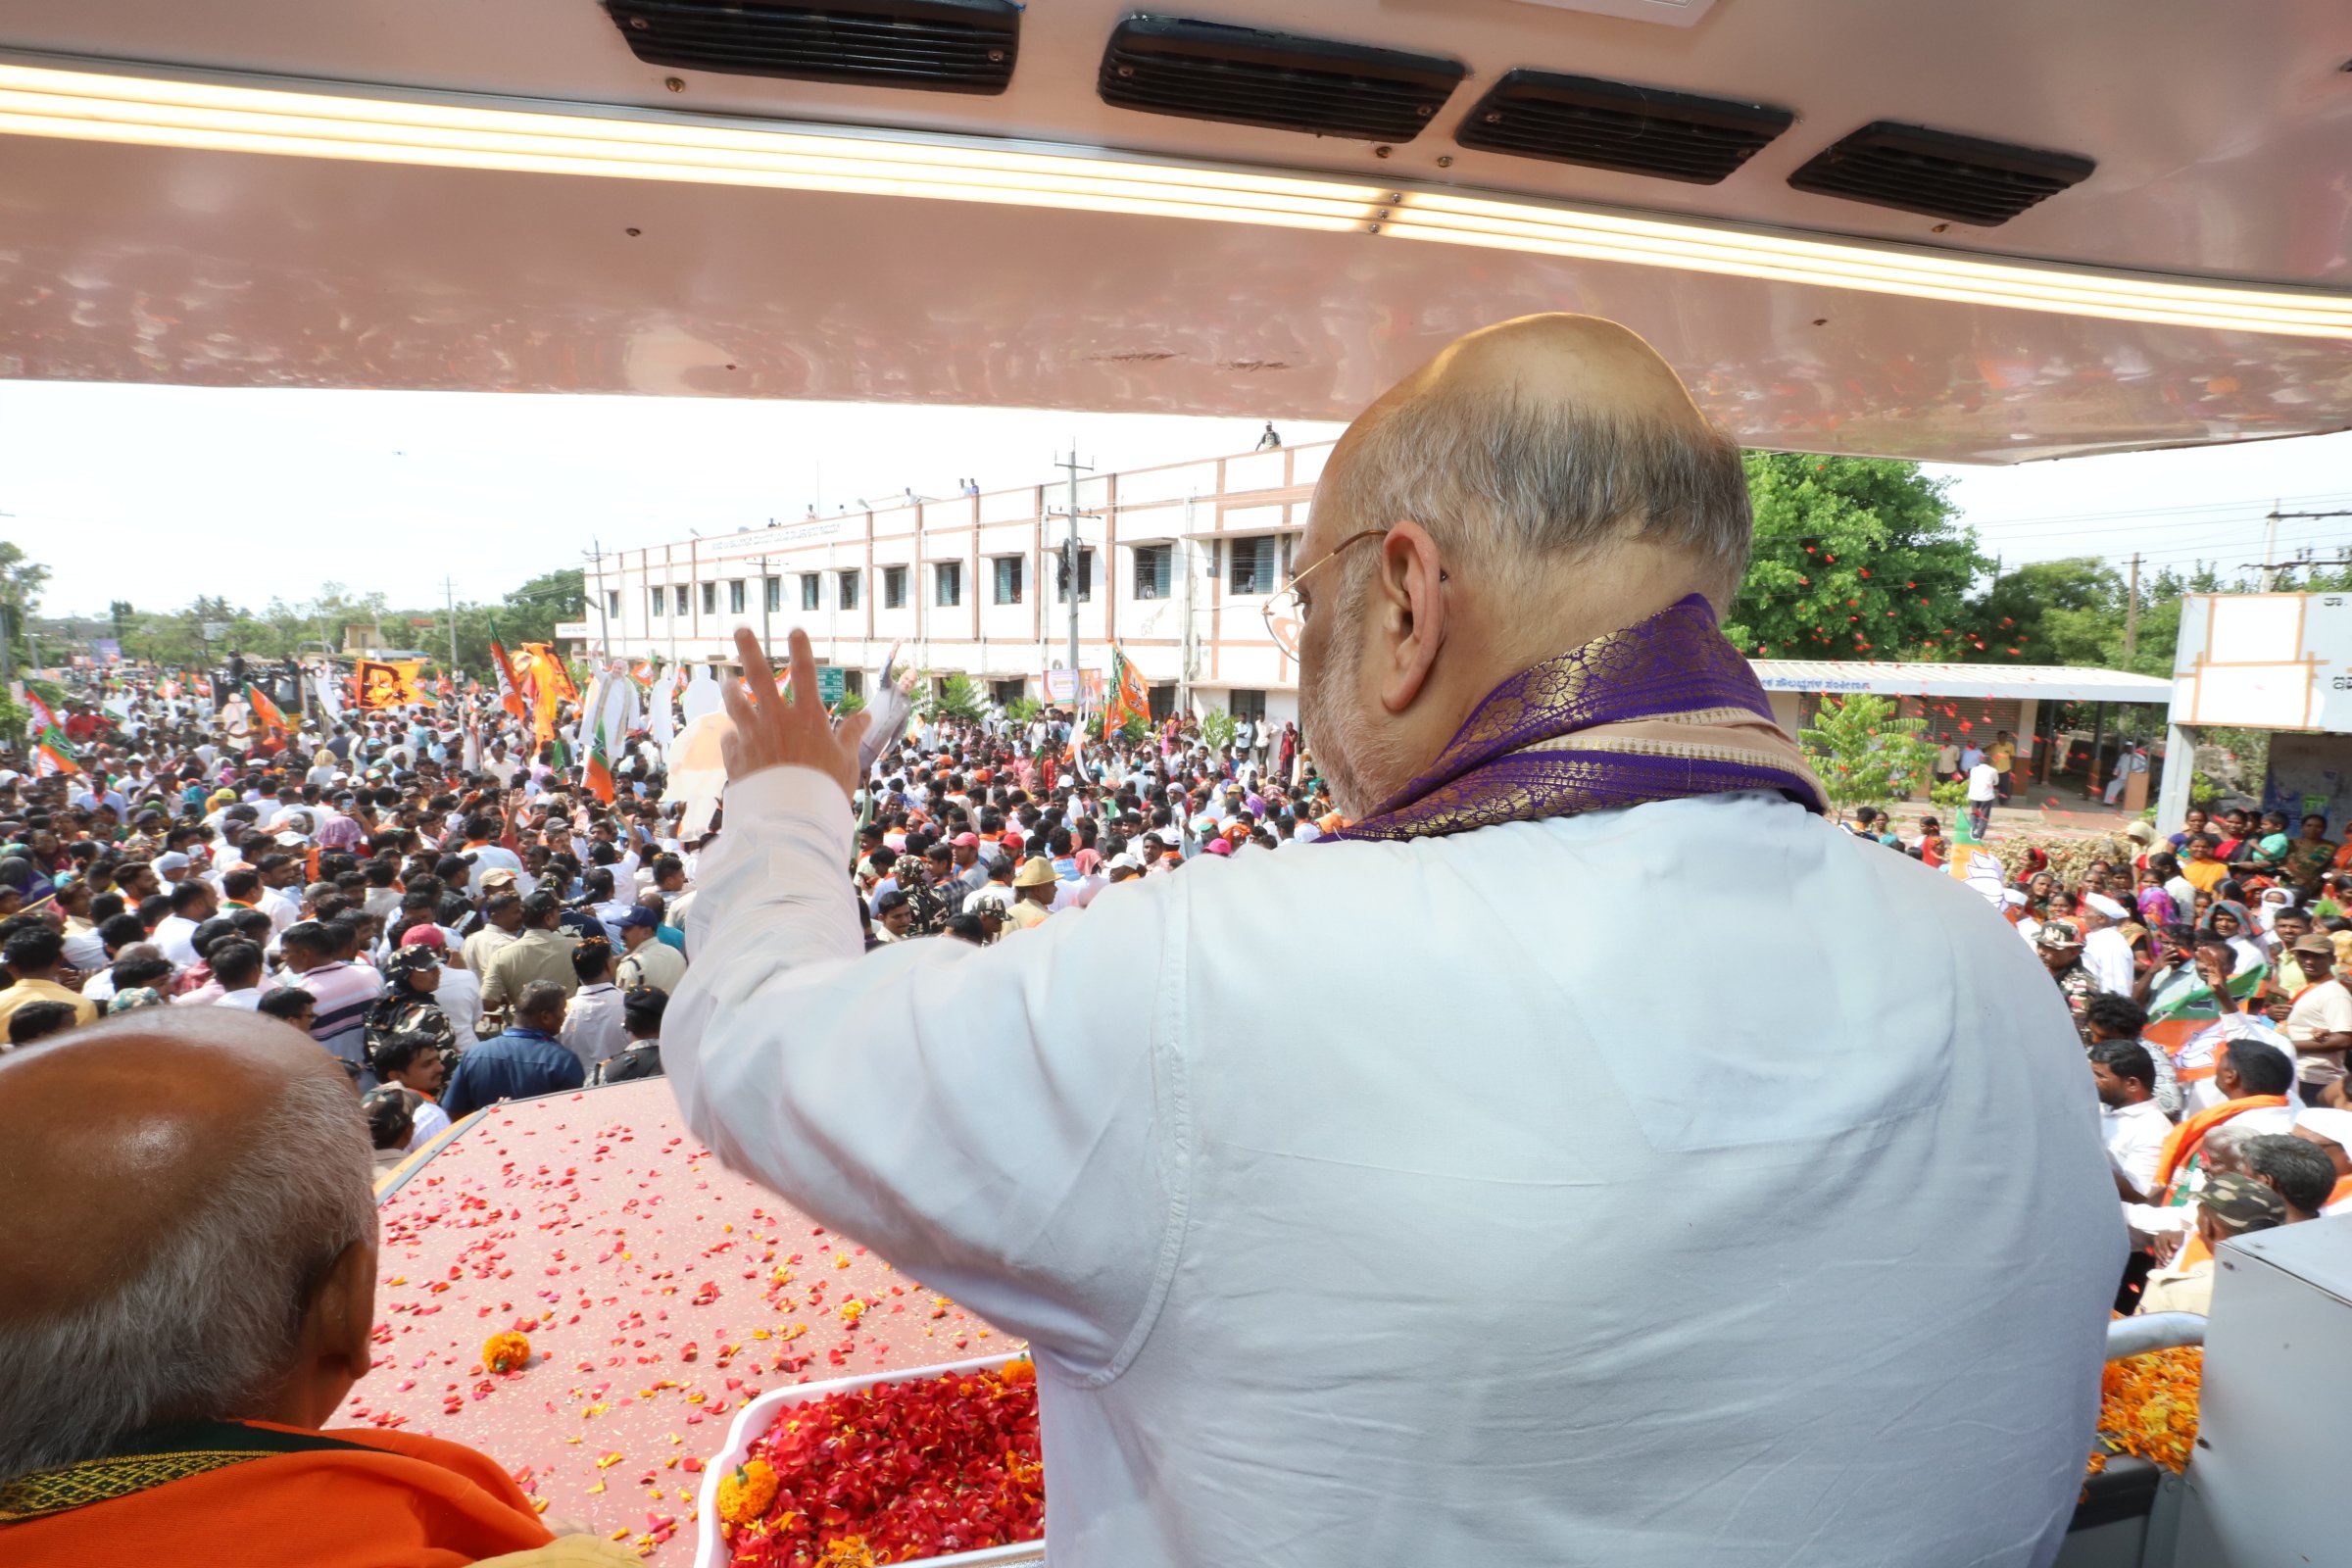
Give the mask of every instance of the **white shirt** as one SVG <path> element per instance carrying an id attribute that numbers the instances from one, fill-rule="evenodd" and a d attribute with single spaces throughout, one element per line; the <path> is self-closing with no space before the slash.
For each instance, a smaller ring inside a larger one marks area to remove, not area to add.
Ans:
<path id="1" fill-rule="evenodd" d="M 1761 795 L 1686 800 L 1433 839 L 1201 863 L 1002 946 L 908 942 L 863 954 L 847 885 L 853 819 L 841 789 L 814 769 L 777 766 L 733 784 L 689 929 L 697 958 L 664 1019 L 664 1067 L 688 1123 L 726 1162 L 1036 1348 L 1056 1560 L 1074 1564 L 1540 1562 L 1676 1568 L 1697 1561 L 2047 1564 L 2072 1517 L 2124 1240 L 2075 1029 L 2035 959 L 1969 888 Z M 1718 948 L 1704 987 L 1652 936 L 1699 904 L 1742 940 Z M 1591 890 L 1576 900 L 1518 901 L 1500 937 L 1494 900 L 1529 884 Z M 1304 922 L 1318 934 L 1316 962 L 1273 963 Z M 1639 1047 L 1626 1045 L 1619 997 L 1646 999 Z M 1936 1353 L 1853 1353 L 1890 1331 Z M 1395 911 L 1411 906 L 1415 938 L 1399 952 Z M 1263 1049 L 1268 1017 L 1288 1019 L 1282 1051 Z"/>
<path id="2" fill-rule="evenodd" d="M 432 993 L 432 1000 L 450 1019 L 461 1051 L 470 1048 L 476 1038 L 476 1027 L 481 1009 L 480 978 L 469 970 L 445 962 L 440 967 L 440 977 Z"/>
<path id="3" fill-rule="evenodd" d="M 2082 961 L 2101 991 L 2129 999 L 2132 991 L 2135 977 L 2133 957 L 2130 942 L 2119 929 L 2109 926 L 2087 934 L 2083 943 Z"/>
<path id="4" fill-rule="evenodd" d="M 1967 799 L 1973 802 L 1984 802 L 1997 800 L 1999 772 L 1987 762 L 1980 762 L 1970 769 L 1967 785 Z"/>
<path id="5" fill-rule="evenodd" d="M 210 1005 L 252 1011 L 257 1010 L 259 1003 L 265 993 L 258 984 L 240 990 L 224 991 L 211 1001 Z"/>
<path id="6" fill-rule="evenodd" d="M 2112 1167 L 2127 1178 L 2142 1195 L 2152 1195 L 2154 1176 L 2164 1144 L 2174 1125 L 2153 1100 L 2116 1108 L 2101 1105 L 2101 1132 Z"/>
<path id="7" fill-rule="evenodd" d="M 200 961 L 192 944 L 192 938 L 200 923 L 174 913 L 167 916 L 157 925 L 151 937 L 165 956 L 183 969 Z"/>
<path id="8" fill-rule="evenodd" d="M 413 1136 L 403 1151 L 412 1153 L 420 1149 L 453 1125 L 448 1115 L 433 1100 L 425 1099 L 413 1108 Z"/>
<path id="9" fill-rule="evenodd" d="M 627 1047 L 628 1040 L 622 1013 L 622 996 L 612 981 L 581 986 L 568 1002 L 558 1039 L 591 1069 L 598 1063 Z"/>

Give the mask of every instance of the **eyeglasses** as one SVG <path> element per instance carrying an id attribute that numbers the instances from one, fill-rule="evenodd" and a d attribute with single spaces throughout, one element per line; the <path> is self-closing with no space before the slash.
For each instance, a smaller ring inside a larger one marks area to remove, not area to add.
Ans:
<path id="1" fill-rule="evenodd" d="M 1262 608 L 1271 638 L 1285 655 L 1295 660 L 1298 657 L 1300 639 L 1307 616 L 1306 602 L 1299 592 L 1300 585 L 1315 572 L 1337 558 L 1354 543 L 1385 534 L 1388 528 L 1362 530 L 1348 537 L 1303 570 L 1295 572 L 1289 585 L 1270 597 Z"/>

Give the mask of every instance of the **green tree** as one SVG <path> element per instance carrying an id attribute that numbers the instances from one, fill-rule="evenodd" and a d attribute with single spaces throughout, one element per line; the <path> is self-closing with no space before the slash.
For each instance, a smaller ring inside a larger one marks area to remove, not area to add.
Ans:
<path id="1" fill-rule="evenodd" d="M 1900 715 L 1895 700 L 1872 694 L 1825 700 L 1813 725 L 1798 736 L 1831 804 L 1842 808 L 1877 806 L 1908 799 L 1930 776 L 1936 749 L 1921 737 L 1925 719 Z"/>
<path id="2" fill-rule="evenodd" d="M 12 658 L 19 666 L 29 662 L 29 649 L 25 636 L 26 620 L 38 605 L 50 572 L 46 566 L 31 561 L 17 544 L 0 540 L 0 634 L 6 637 Z"/>
<path id="3" fill-rule="evenodd" d="M 1200 720 L 1200 728 L 1202 739 L 1214 752 L 1232 744 L 1237 730 L 1237 722 L 1227 710 L 1212 708 L 1203 712 Z"/>
<path id="4" fill-rule="evenodd" d="M 926 672 L 924 678 L 918 680 L 910 697 L 911 710 L 918 715 L 929 718 L 951 718 L 977 720 L 985 714 L 989 703 L 985 690 L 967 674 L 955 671 L 938 680 Z"/>
<path id="5" fill-rule="evenodd" d="M 1752 452 L 1744 459 L 1756 528 L 1750 566 L 1725 621 L 1725 633 L 1752 658 L 1949 658 L 1966 596 L 1975 578 L 1989 564 L 1946 496 L 1946 482 L 1926 478 L 1912 462 Z"/>
<path id="6" fill-rule="evenodd" d="M 1970 604 L 1963 617 L 1964 636 L 1951 657 L 1963 662 L 2013 662 L 2035 664 L 2105 664 L 2120 658 L 2127 588 L 2122 576 L 2100 559 L 2084 557 L 2031 564 L 2001 573 Z"/>

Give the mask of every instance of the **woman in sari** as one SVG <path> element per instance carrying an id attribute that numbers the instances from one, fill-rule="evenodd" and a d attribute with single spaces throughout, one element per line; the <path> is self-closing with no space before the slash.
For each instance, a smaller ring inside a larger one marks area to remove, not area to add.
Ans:
<path id="1" fill-rule="evenodd" d="M 2152 865 L 2138 874 L 2140 884 L 2134 899 L 2140 917 L 2152 930 L 2160 932 L 2165 927 L 2185 923 L 2184 915 L 2172 894 L 2165 885 L 2166 879 L 2156 865 Z"/>
<path id="2" fill-rule="evenodd" d="M 2298 889 L 2306 901 L 2312 898 L 2318 888 L 2321 876 L 2334 865 L 2337 845 L 2326 838 L 2327 818 L 2315 812 L 2302 818 L 2300 836 L 2289 843 L 2281 865 L 2286 878 Z"/>
<path id="3" fill-rule="evenodd" d="M 2026 908 L 2030 916 L 2038 921 L 2050 918 L 2050 903 L 2057 890 L 2056 879 L 2048 870 L 2034 870 L 2025 882 Z"/>

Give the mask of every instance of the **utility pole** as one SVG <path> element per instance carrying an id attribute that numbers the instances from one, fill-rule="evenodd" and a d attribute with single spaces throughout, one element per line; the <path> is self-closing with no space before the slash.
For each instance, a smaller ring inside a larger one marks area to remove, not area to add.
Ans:
<path id="1" fill-rule="evenodd" d="M 1078 463 L 1074 441 L 1069 458 L 1054 465 L 1065 468 L 1067 483 L 1067 514 L 1068 530 L 1064 546 L 1068 614 L 1068 663 L 1072 686 L 1071 708 L 1074 721 L 1079 711 L 1082 692 L 1079 673 L 1079 612 L 1082 556 L 1079 533 L 1079 475 L 1081 471 L 1093 472 L 1093 466 Z"/>
<path id="2" fill-rule="evenodd" d="M 2129 595 L 2123 647 L 2126 662 L 2130 663 L 2135 654 L 2136 630 L 2139 609 L 2139 581 L 2141 555 L 2135 552 L 2131 559 Z"/>
<path id="3" fill-rule="evenodd" d="M 772 574 L 772 562 L 764 554 L 760 560 L 761 574 L 760 587 L 762 624 L 761 645 L 763 649 L 773 648 L 770 632 L 770 611 L 774 595 L 770 587 L 781 587 Z"/>
<path id="4" fill-rule="evenodd" d="M 2262 571 L 2262 591 L 2272 591 L 2275 572 L 2298 567 L 2340 566 L 2352 564 L 2352 560 L 2325 562 L 2310 559 L 2308 550 L 2300 560 L 2289 562 L 2275 561 L 2278 524 L 2280 519 L 2321 519 L 2352 517 L 2352 509 L 2286 512 L 2278 511 L 2275 502 L 2273 513 L 2269 514 L 2264 563 L 2241 564 L 2241 567 L 2256 566 Z"/>
<path id="5" fill-rule="evenodd" d="M 447 672 L 453 683 L 458 669 L 457 633 L 454 606 L 454 582 L 445 574 L 445 609 L 448 622 L 449 662 Z"/>
<path id="6" fill-rule="evenodd" d="M 593 564 L 596 577 L 595 600 L 602 634 L 600 640 L 602 657 L 609 659 L 612 656 L 611 637 L 611 617 L 602 578 L 602 558 L 601 543 L 592 536 L 592 551 L 586 554 Z"/>

